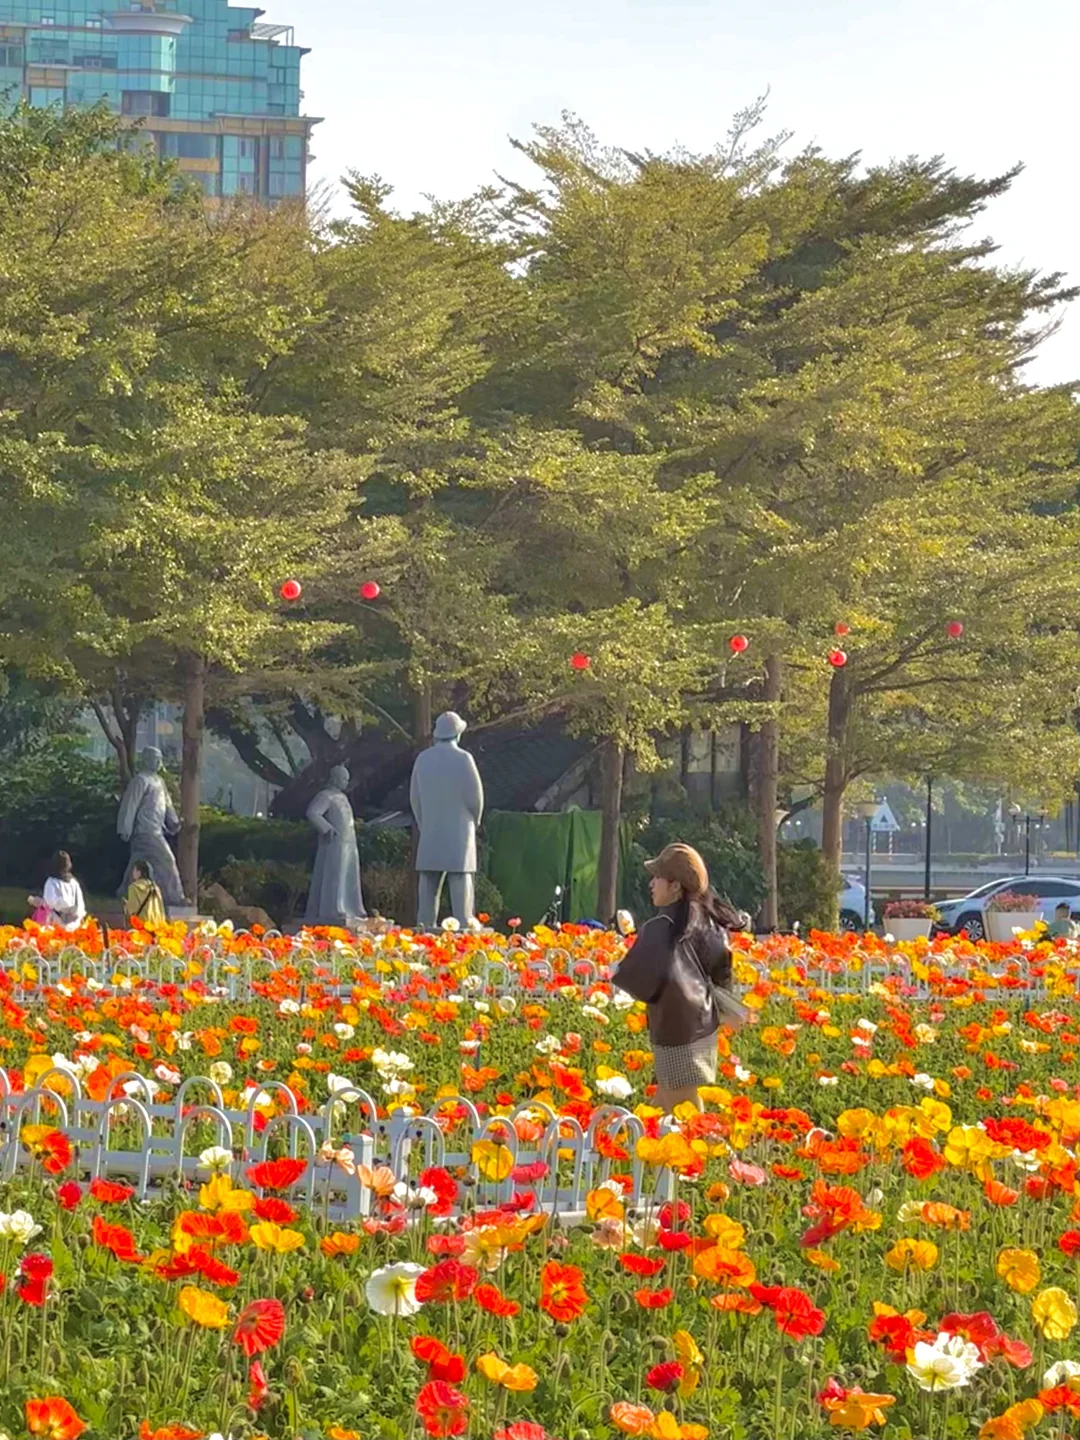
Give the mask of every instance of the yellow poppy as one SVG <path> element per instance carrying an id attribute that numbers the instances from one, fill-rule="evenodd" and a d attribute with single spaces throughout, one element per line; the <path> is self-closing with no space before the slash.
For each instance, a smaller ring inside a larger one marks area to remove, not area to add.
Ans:
<path id="1" fill-rule="evenodd" d="M 219 1210 L 245 1212 L 253 1208 L 256 1198 L 252 1192 L 234 1187 L 230 1176 L 219 1173 L 213 1176 L 210 1181 L 200 1187 L 199 1196 L 199 1204 L 202 1209 L 212 1212 Z"/>
<path id="2" fill-rule="evenodd" d="M 471 1153 L 472 1162 L 476 1165 L 484 1179 L 493 1182 L 502 1182 L 508 1177 L 514 1166 L 514 1158 L 510 1149 L 506 1146 L 490 1140 L 480 1140 L 473 1145 Z"/>
<path id="3" fill-rule="evenodd" d="M 1032 1304 L 1032 1318 L 1045 1338 L 1058 1341 L 1066 1340 L 1077 1324 L 1078 1313 L 1076 1305 L 1067 1293 L 1059 1287 L 1051 1287 L 1041 1291 Z"/>
<path id="4" fill-rule="evenodd" d="M 714 1239 L 719 1246 L 726 1249 L 741 1249 L 745 1242 L 746 1235 L 745 1226 L 726 1215 L 719 1212 L 705 1216 L 702 1227 L 706 1235 Z"/>
<path id="5" fill-rule="evenodd" d="M 1034 1290 L 1039 1283 L 1041 1276 L 1041 1267 L 1037 1256 L 1030 1250 L 1011 1248 L 1004 1248 L 999 1253 L 996 1264 L 996 1272 L 1016 1293 L 1027 1294 Z"/>
<path id="6" fill-rule="evenodd" d="M 251 1227 L 250 1234 L 251 1239 L 257 1249 L 278 1254 L 286 1254 L 304 1247 L 306 1243 L 304 1237 L 300 1232 L 280 1226 L 274 1222 L 263 1222 Z"/>
<path id="7" fill-rule="evenodd" d="M 622 1219 L 624 1214 L 624 1206 L 616 1193 L 610 1188 L 604 1186 L 589 1192 L 586 1196 L 586 1214 L 590 1220 L 597 1221 L 608 1219 Z"/>
<path id="8" fill-rule="evenodd" d="M 203 1291 L 193 1286 L 184 1286 L 178 1295 L 178 1304 L 183 1313 L 196 1324 L 205 1328 L 223 1330 L 229 1325 L 229 1313 L 227 1304 L 211 1293 Z"/>
<path id="9" fill-rule="evenodd" d="M 885 1264 L 894 1271 L 903 1272 L 909 1269 L 921 1271 L 928 1271 L 936 1265 L 939 1254 L 938 1247 L 931 1242 L 906 1238 L 896 1243 L 885 1255 Z"/>
<path id="10" fill-rule="evenodd" d="M 512 1392 L 525 1393 L 535 1390 L 538 1383 L 538 1377 L 531 1368 L 523 1364 L 511 1366 L 493 1352 L 488 1352 L 477 1359 L 476 1368 L 486 1379 Z"/>

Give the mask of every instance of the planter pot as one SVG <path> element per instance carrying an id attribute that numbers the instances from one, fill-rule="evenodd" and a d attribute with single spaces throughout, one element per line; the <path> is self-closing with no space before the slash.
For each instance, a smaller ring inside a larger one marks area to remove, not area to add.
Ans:
<path id="1" fill-rule="evenodd" d="M 923 938 L 929 938 L 933 922 L 928 918 L 895 918 L 883 920 L 885 932 L 892 935 L 897 941 L 905 942 Z"/>
<path id="2" fill-rule="evenodd" d="M 1009 943 L 1013 941 L 1015 929 L 1026 933 L 1031 932 L 1042 919 L 1040 912 L 1015 912 L 986 909 L 985 918 L 988 938 L 995 943 Z"/>

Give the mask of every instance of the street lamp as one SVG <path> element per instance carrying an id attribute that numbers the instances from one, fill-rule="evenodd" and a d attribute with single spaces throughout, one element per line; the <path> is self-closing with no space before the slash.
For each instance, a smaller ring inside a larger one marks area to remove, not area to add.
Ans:
<path id="1" fill-rule="evenodd" d="M 926 779 L 925 847 L 924 874 L 924 900 L 929 902 L 931 894 L 931 868 L 932 864 L 933 776 L 928 773 Z"/>
<path id="2" fill-rule="evenodd" d="M 867 932 L 870 928 L 872 845 L 872 823 L 879 807 L 876 801 L 859 802 L 856 808 L 857 814 L 863 819 L 865 826 L 865 854 L 864 883 L 865 890 L 864 905 L 864 927 Z"/>
<path id="3" fill-rule="evenodd" d="M 1019 829 L 1022 817 L 1024 821 L 1025 841 L 1025 865 L 1024 874 L 1027 878 L 1030 874 L 1031 848 L 1031 835 L 1032 817 L 1030 813 L 1025 814 L 1019 805 L 1014 804 L 1010 808 L 1009 813 L 1013 823 L 1017 830 L 1017 834 L 1019 838 Z"/>

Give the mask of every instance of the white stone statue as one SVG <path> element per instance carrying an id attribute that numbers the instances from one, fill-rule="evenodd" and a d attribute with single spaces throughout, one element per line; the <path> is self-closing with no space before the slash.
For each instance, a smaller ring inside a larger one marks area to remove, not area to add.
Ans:
<path id="1" fill-rule="evenodd" d="M 463 926 L 473 920 L 475 905 L 475 875 L 477 868 L 477 829 L 483 814 L 484 797 L 481 779 L 473 757 L 460 748 L 459 741 L 467 726 L 457 714 L 449 712 L 439 716 L 434 729 L 434 744 L 418 756 L 412 772 L 410 795 L 411 807 L 419 833 L 416 868 L 419 873 L 418 926 L 432 931 L 436 926 L 443 881 L 449 878 L 452 915 Z"/>
<path id="2" fill-rule="evenodd" d="M 130 781 L 121 802 L 117 825 L 118 834 L 131 845 L 129 863 L 118 895 L 126 896 L 130 883 L 132 866 L 139 861 L 149 861 L 155 882 L 159 886 L 166 908 L 187 907 L 175 857 L 165 836 L 179 833 L 180 823 L 164 780 L 160 773 L 163 760 L 161 751 L 155 747 L 146 747 L 140 754 L 140 770 Z"/>
<path id="3" fill-rule="evenodd" d="M 319 835 L 318 850 L 305 915 L 305 925 L 353 928 L 366 916 L 362 893 L 361 875 L 354 814 L 347 793 L 351 775 L 344 766 L 336 766 L 330 774 L 328 787 L 319 792 L 308 807 L 307 818 Z"/>

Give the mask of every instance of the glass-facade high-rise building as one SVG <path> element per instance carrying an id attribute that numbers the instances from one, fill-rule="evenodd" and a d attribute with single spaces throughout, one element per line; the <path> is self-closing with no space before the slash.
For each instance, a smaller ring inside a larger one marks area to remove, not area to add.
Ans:
<path id="1" fill-rule="evenodd" d="M 300 64 L 306 50 L 295 45 L 292 27 L 261 23 L 262 10 L 228 5 L 228 0 L 135 0 L 121 7 L 96 8 L 92 0 L 0 0 L 0 91 L 12 102 L 24 97 L 32 106 L 106 104 L 139 124 L 158 149 L 212 197 L 251 195 L 269 203 L 305 194 L 310 134 L 316 121 L 301 114 Z"/>

